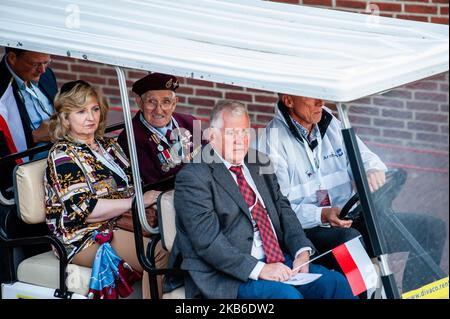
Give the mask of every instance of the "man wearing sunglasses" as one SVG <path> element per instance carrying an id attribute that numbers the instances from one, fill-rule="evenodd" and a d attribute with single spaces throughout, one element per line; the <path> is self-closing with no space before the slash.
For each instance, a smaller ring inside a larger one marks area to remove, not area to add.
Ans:
<path id="1" fill-rule="evenodd" d="M 200 151 L 200 145 L 194 144 L 201 144 L 201 128 L 200 121 L 189 115 L 175 112 L 178 100 L 175 92 L 179 85 L 178 80 L 175 76 L 158 73 L 151 73 L 133 83 L 132 90 L 137 95 L 135 100 L 140 110 L 133 119 L 133 126 L 141 177 L 145 184 L 154 184 L 155 201 L 160 192 L 174 188 L 174 178 L 184 163 L 189 162 L 195 153 Z M 119 135 L 118 142 L 127 153 L 129 149 L 125 130 Z M 156 217 L 153 222 L 149 221 L 152 226 L 156 226 Z M 193 136 L 198 136 L 198 142 L 194 141 Z"/>

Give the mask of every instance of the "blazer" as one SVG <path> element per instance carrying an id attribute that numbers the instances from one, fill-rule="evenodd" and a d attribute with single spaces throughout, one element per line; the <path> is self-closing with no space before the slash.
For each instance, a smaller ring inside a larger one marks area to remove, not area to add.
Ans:
<path id="1" fill-rule="evenodd" d="M 145 184 L 155 184 L 154 190 L 163 191 L 174 188 L 175 176 L 181 168 L 183 163 L 171 168 L 168 171 L 164 172 L 161 165 L 165 163 L 162 151 L 158 149 L 158 145 L 152 137 L 153 134 L 147 129 L 140 119 L 141 112 L 138 112 L 133 119 L 133 129 L 134 133 L 141 178 Z M 173 117 L 178 123 L 181 128 L 190 132 L 190 134 L 194 134 L 196 118 L 190 115 L 177 113 L 173 113 Z M 126 132 L 124 129 L 118 137 L 117 141 L 129 156 L 129 149 Z M 191 136 L 189 141 L 193 142 L 193 137 Z M 201 128 L 199 127 L 197 129 L 201 133 Z"/>
<path id="2" fill-rule="evenodd" d="M 179 265 L 190 274 L 185 279 L 186 297 L 191 298 L 205 297 L 210 298 L 237 298 L 239 285 L 247 281 L 258 260 L 251 255 L 254 234 L 250 212 L 237 185 L 226 166 L 215 156 L 213 163 L 198 163 L 194 157 L 193 163 L 186 164 L 176 177 L 174 201 L 175 205 L 177 234 L 169 262 L 173 267 Z M 257 155 L 257 163 L 248 163 L 248 156 L 245 161 L 257 188 L 264 202 L 283 252 L 293 256 L 302 247 L 314 247 L 304 233 L 301 225 L 291 208 L 288 200 L 282 194 L 275 174 L 261 174 L 262 163 L 270 164 L 268 158 L 260 153 L 252 153 Z"/>

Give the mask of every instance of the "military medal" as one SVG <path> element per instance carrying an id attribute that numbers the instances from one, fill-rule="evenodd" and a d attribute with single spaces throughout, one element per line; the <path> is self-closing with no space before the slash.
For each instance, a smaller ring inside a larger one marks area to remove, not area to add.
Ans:
<path id="1" fill-rule="evenodd" d="M 171 156 L 168 150 L 166 149 L 167 150 L 163 150 L 162 153 L 166 161 L 168 161 L 171 157 Z"/>
<path id="2" fill-rule="evenodd" d="M 158 155 L 157 153 L 157 156 L 161 164 L 167 163 L 166 162 L 166 161 L 164 157 L 160 152 Z"/>
<path id="3" fill-rule="evenodd" d="M 160 144 L 160 139 L 156 136 L 157 135 L 153 133 L 151 136 L 152 139 L 156 144 Z"/>
<path id="4" fill-rule="evenodd" d="M 183 134 L 176 120 L 172 116 L 172 122 L 175 127 L 171 133 L 175 132 L 177 137 L 177 141 L 173 144 L 166 140 L 164 136 L 147 122 L 141 112 L 140 119 L 144 126 L 151 132 L 151 136 L 150 141 L 152 141 L 158 146 L 156 146 L 159 153 L 157 156 L 161 164 L 161 168 L 163 172 L 168 172 L 172 168 L 183 163 L 184 158 L 189 159 L 193 157 L 193 153 L 189 154 L 189 149 L 193 144 L 190 140 L 193 134 L 188 130 L 184 130 Z M 163 143 L 167 144 L 168 148 L 164 147 Z M 185 153 L 188 153 L 185 157 Z"/>

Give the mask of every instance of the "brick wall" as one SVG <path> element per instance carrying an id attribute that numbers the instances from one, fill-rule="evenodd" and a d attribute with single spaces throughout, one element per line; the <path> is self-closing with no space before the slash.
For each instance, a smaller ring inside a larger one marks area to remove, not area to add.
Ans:
<path id="1" fill-rule="evenodd" d="M 446 73 L 389 91 L 384 94 L 363 98 L 350 104 L 350 119 L 358 134 L 366 140 L 377 142 L 443 150 L 448 150 L 449 113 L 448 104 L 448 95 L 449 77 Z M 223 98 L 234 99 L 244 102 L 250 111 L 252 123 L 263 127 L 273 116 L 275 104 L 277 100 L 276 94 L 269 92 L 192 79 L 180 78 L 180 88 L 176 91 L 179 97 L 178 112 L 188 113 L 207 119 L 216 101 Z M 59 85 L 69 80 L 81 78 L 94 84 L 101 89 L 109 101 L 113 111 L 118 111 L 114 118 L 121 119 L 120 96 L 115 70 L 109 66 L 65 58 L 55 58 L 52 67 L 57 74 Z M 126 70 L 127 85 L 130 89 L 133 82 L 147 73 L 135 70 Z M 129 90 L 130 104 L 135 109 L 134 93 Z M 333 108 L 332 104 L 328 105 Z"/>
<path id="2" fill-rule="evenodd" d="M 365 140 L 376 142 L 448 151 L 448 89 L 449 81 L 448 72 L 428 79 L 393 90 L 382 95 L 364 98 L 351 104 L 350 118 L 359 135 Z M 264 126 L 273 116 L 276 97 L 274 93 L 191 79 L 180 79 L 181 87 L 177 90 L 180 100 L 177 111 L 193 114 L 201 118 L 208 118 L 211 109 L 217 100 L 225 98 L 240 100 L 248 106 L 253 123 L 258 126 Z M 357 12 L 379 12 L 380 15 L 398 18 L 448 24 L 448 0 L 374 1 L 346 0 L 276 0 L 280 2 L 312 6 L 317 6 Z M 80 78 L 88 81 L 99 87 L 107 97 L 112 107 L 111 122 L 120 119 L 120 96 L 114 69 L 109 66 L 61 57 L 54 57 L 52 64 L 60 85 L 66 81 Z M 134 70 L 126 70 L 128 86 L 147 73 Z M 134 101 L 130 99 L 131 106 L 135 108 Z M 130 90 L 130 97 L 134 96 Z"/>
<path id="3" fill-rule="evenodd" d="M 351 104 L 350 113 L 350 118 L 359 135 L 366 140 L 391 144 L 397 144 L 425 148 L 439 149 L 448 151 L 449 110 L 448 106 L 449 96 L 449 77 L 446 73 L 390 91 L 383 95 L 365 98 Z M 443 24 L 449 24 L 449 0 L 377 0 L 373 1 L 351 0 L 272 0 L 278 2 L 321 7 L 368 14 L 377 14 L 388 17 Z"/>
<path id="4" fill-rule="evenodd" d="M 374 0 L 370 1 L 358 0 L 272 0 L 276 2 L 287 3 L 330 8 L 361 13 L 378 13 L 382 16 L 427 22 L 449 24 L 448 15 L 449 0 Z"/>

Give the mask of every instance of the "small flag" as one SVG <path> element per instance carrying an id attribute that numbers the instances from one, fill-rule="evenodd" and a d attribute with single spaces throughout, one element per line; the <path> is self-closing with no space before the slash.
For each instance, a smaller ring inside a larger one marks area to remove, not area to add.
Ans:
<path id="1" fill-rule="evenodd" d="M 0 97 L 0 132 L 4 137 L 9 153 L 14 153 L 26 150 L 27 148 L 26 140 L 19 111 L 16 103 L 12 86 L 12 78 L 7 88 Z M 20 164 L 28 160 L 28 157 L 21 159 L 17 159 L 15 164 Z"/>
<path id="2" fill-rule="evenodd" d="M 361 243 L 359 236 L 331 250 L 344 273 L 351 287 L 352 291 L 355 296 L 371 288 L 376 287 L 378 275 L 370 259 Z"/>

